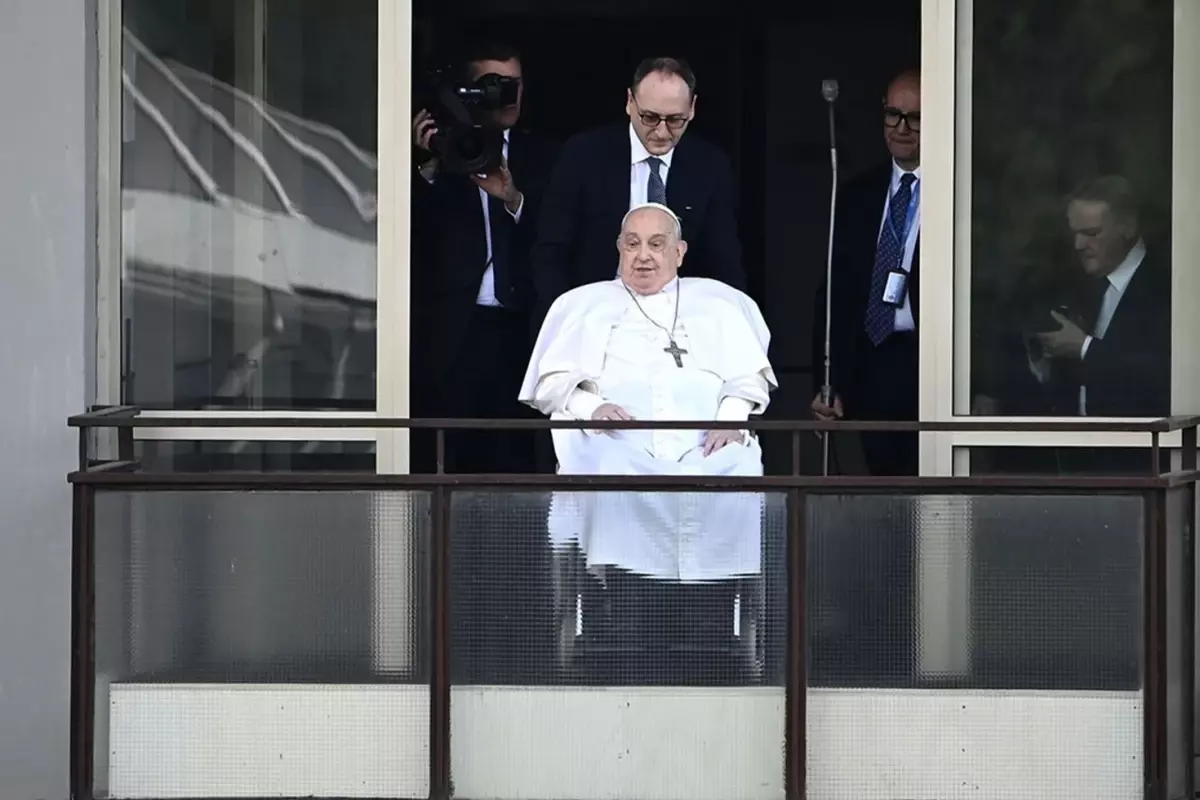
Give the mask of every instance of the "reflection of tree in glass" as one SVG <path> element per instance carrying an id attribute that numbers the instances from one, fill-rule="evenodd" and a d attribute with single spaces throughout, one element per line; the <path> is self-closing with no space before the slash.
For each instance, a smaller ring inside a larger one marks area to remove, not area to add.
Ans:
<path id="1" fill-rule="evenodd" d="M 1170 209 L 1171 163 L 1173 1 L 1165 0 L 974 0 L 972 79 L 971 228 L 973 391 L 989 391 L 1004 377 L 990 372 L 992 336 L 1033 300 L 1076 276 L 1065 225 L 1063 196 L 1080 180 L 1103 173 L 1123 173 L 1139 187 L 1148 237 L 1166 247 Z"/>

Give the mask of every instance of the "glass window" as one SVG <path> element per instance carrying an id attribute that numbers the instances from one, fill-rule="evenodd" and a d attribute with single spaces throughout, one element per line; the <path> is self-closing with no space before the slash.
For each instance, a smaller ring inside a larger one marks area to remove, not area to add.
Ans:
<path id="1" fill-rule="evenodd" d="M 299 441 L 205 440 L 142 440 L 137 442 L 135 454 L 142 470 L 149 472 L 282 472 L 338 471 L 374 473 L 376 469 L 376 443 L 372 441 L 344 441 L 322 440 Z"/>
<path id="2" fill-rule="evenodd" d="M 296 0 L 279 4 L 256 0 L 125 0 L 123 7 L 122 228 L 123 401 L 146 408 L 374 409 L 376 357 L 376 262 L 377 0 Z"/>
<path id="3" fill-rule="evenodd" d="M 959 151 L 957 162 L 969 166 L 969 223 L 960 222 L 956 234 L 970 238 L 970 404 L 972 414 L 1151 417 L 1170 414 L 1172 116 L 1173 0 L 1145 0 L 1098 5 L 1084 0 L 963 0 L 973 29 L 969 85 L 959 87 L 959 103 L 970 93 L 970 152 Z"/>
<path id="4" fill-rule="evenodd" d="M 1012 446 L 963 448 L 969 452 L 969 474 L 973 476 L 1016 475 L 1082 476 L 1101 477 L 1130 476 L 1150 476 L 1153 472 L 1166 473 L 1171 471 L 1171 451 L 1163 447 L 1156 462 L 1149 448 L 1109 447 L 1064 447 L 1042 446 L 1032 447 Z"/>

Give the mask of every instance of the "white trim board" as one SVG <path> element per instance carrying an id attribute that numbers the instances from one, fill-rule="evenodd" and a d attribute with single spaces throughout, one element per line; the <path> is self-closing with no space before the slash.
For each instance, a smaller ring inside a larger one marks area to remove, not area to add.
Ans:
<path id="1" fill-rule="evenodd" d="M 784 694 L 781 688 L 580 688 L 462 686 L 452 689 L 452 771 L 456 796 L 469 799 L 576 800 L 775 800 L 783 797 Z M 810 689 L 808 696 L 808 799 L 817 800 L 891 800 L 895 798 L 1060 800 L 1064 797 L 1135 800 L 1142 792 L 1142 702 L 1140 693 L 1056 693 Z M 426 797 L 428 786 L 427 685 L 189 685 L 113 683 L 109 703 L 109 787 L 113 798 L 224 796 Z"/>
<path id="2" fill-rule="evenodd" d="M 195 441 L 375 441 L 384 430 L 369 426 L 379 415 L 374 411 L 336 411 L 320 412 L 223 410 L 177 411 L 139 411 L 139 417 L 143 419 L 210 419 L 235 420 L 250 418 L 287 419 L 295 427 L 270 427 L 266 426 L 244 427 L 227 427 L 191 426 L 134 428 L 134 438 L 138 440 Z M 305 423 L 332 420 L 361 420 L 367 427 L 306 426 Z"/>

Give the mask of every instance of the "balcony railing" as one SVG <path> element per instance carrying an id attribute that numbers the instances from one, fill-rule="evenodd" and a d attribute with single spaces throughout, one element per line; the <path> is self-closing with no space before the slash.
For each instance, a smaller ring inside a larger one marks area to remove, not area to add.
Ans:
<path id="1" fill-rule="evenodd" d="M 1192 797 L 1196 417 L 1137 423 L 1017 423 L 1006 430 L 1143 432 L 1148 455 L 1145 475 L 905 478 L 799 475 L 800 452 L 827 424 L 760 420 L 752 428 L 791 439 L 794 474 L 758 478 L 312 473 L 153 473 L 139 465 L 134 430 L 151 427 L 363 427 L 362 419 L 166 419 L 119 407 L 80 415 L 80 469 L 70 476 L 75 501 L 72 717 L 72 796 L 138 797 L 659 798 L 1150 798 Z M 638 580 L 588 569 L 578 543 L 550 541 L 545 521 L 553 494 L 635 492 L 696 500 L 717 492 L 763 498 L 761 569 L 733 580 L 698 584 Z M 374 427 L 437 429 L 468 427 L 584 427 L 574 423 L 379 419 Z M 993 423 L 845 423 L 835 430 L 998 429 Z M 1179 471 L 1160 473 L 1159 436 L 1182 429 Z M 585 427 L 712 428 L 714 423 L 590 423 Z M 94 457 L 101 430 L 116 432 L 110 459 Z"/>

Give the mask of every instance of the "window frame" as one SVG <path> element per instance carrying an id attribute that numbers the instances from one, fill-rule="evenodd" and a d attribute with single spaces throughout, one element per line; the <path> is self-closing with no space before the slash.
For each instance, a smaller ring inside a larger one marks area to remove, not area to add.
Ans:
<path id="1" fill-rule="evenodd" d="M 410 151 L 412 24 L 410 4 L 378 1 L 378 109 L 376 283 L 376 399 L 374 411 L 309 412 L 220 410 L 145 411 L 144 417 L 233 420 L 250 416 L 294 419 L 298 423 L 315 418 L 371 421 L 381 417 L 406 417 L 409 413 L 409 191 Z M 97 208 L 96 366 L 93 380 L 97 404 L 121 403 L 121 375 L 126 345 L 122 311 L 123 237 L 121 144 L 123 113 L 123 4 L 118 0 L 98 5 Z M 377 431 L 371 428 L 239 428 L 235 427 L 138 429 L 136 438 L 161 440 L 340 441 L 377 441 L 377 470 L 382 473 L 408 472 L 408 436 L 406 431 Z M 250 0 L 256 7 L 253 17 L 259 25 L 266 0 Z"/>
<path id="2" fill-rule="evenodd" d="M 924 310 L 920 341 L 919 418 L 923 421 L 951 422 L 963 420 L 1001 424 L 1029 419 L 1009 416 L 971 416 L 971 237 L 973 0 L 922 0 L 923 201 L 920 302 Z M 1176 414 L 1200 412 L 1200 360 L 1191 355 L 1190 344 L 1200 338 L 1200 322 L 1189 300 L 1200 295 L 1200 264 L 1194 257 L 1200 250 L 1200 227 L 1190 223 L 1200 209 L 1200 154 L 1186 144 L 1200 139 L 1200 99 L 1191 87 L 1200 77 L 1200 55 L 1189 43 L 1200 30 L 1200 6 L 1189 0 L 1174 0 L 1174 65 L 1172 127 L 1172 297 L 1171 410 Z M 1030 433 L 991 431 L 920 433 L 921 476 L 969 475 L 969 447 L 1148 447 L 1149 433 Z M 1162 435 L 1160 446 L 1179 447 L 1180 432 Z M 1071 421 L 1075 417 L 1041 417 L 1047 421 Z M 1097 421 L 1118 421 L 1107 417 L 1091 417 Z"/>

